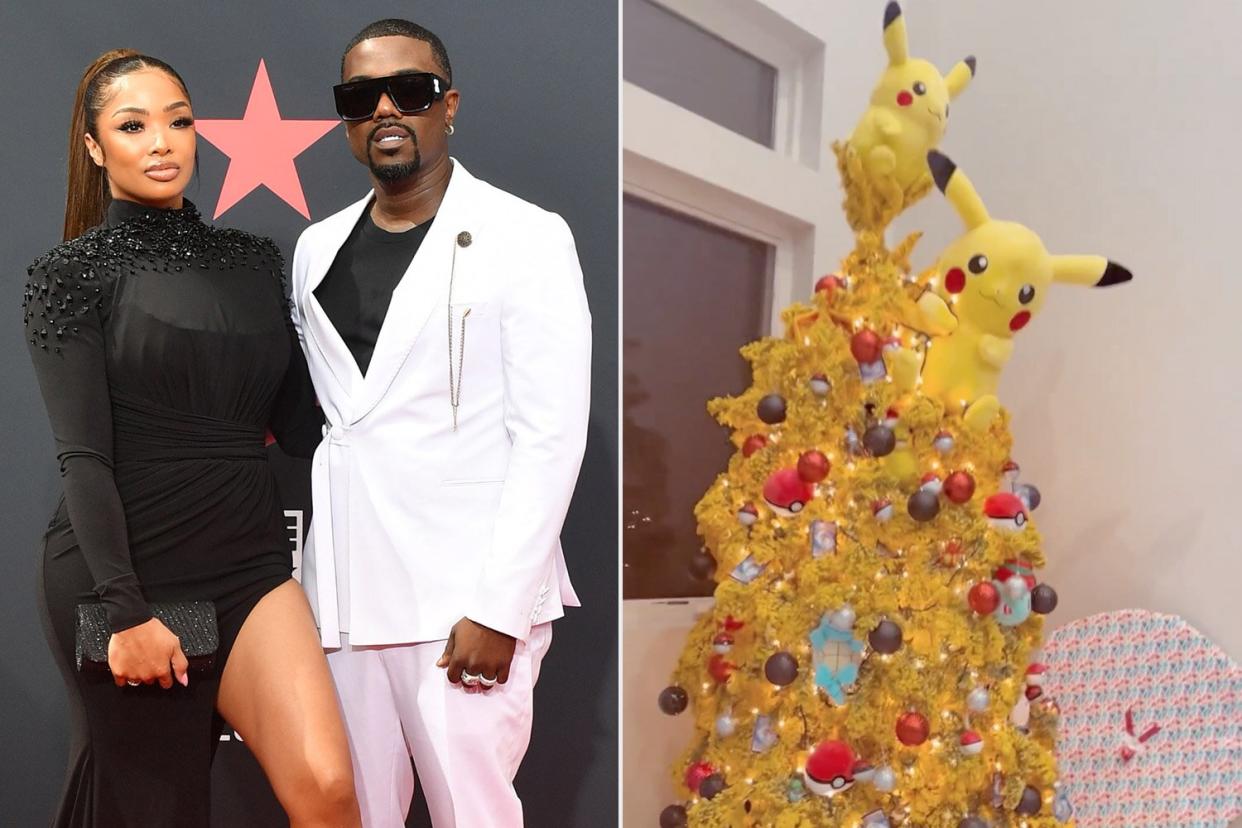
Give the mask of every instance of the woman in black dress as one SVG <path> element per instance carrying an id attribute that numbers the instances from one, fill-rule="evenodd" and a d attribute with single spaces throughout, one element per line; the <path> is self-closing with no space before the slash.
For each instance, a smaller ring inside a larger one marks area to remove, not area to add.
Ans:
<path id="1" fill-rule="evenodd" d="M 89 67 L 79 87 L 71 133 L 65 241 L 31 265 L 25 299 L 26 337 L 55 438 L 65 492 L 45 535 L 40 590 L 48 638 L 68 686 L 73 716 L 69 771 L 56 826 L 208 826 L 210 761 L 225 719 L 237 730 L 262 765 L 293 826 L 360 826 L 346 735 L 309 606 L 294 580 L 282 511 L 263 445 L 268 427 L 288 453 L 309 457 L 321 434 L 313 393 L 287 311 L 280 253 L 270 240 L 206 225 L 182 194 L 195 166 L 195 134 L 189 96 L 178 74 L 163 62 L 127 50 L 107 53 Z M 152 602 L 213 601 L 221 640 L 212 672 L 189 671 L 177 637 L 151 614 Z M 102 602 L 111 627 L 107 672 L 79 671 L 75 665 L 75 606 Z"/>

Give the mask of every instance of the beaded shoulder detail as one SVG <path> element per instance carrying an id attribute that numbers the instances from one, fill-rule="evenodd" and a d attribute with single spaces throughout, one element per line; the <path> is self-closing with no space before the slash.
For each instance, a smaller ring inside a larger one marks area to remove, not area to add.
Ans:
<path id="1" fill-rule="evenodd" d="M 193 206 L 183 210 L 143 212 L 118 223 L 96 227 L 47 251 L 27 268 L 28 279 L 23 298 L 23 319 L 28 340 L 46 350 L 59 350 L 59 343 L 79 329 L 77 323 L 86 315 L 104 310 L 110 303 L 115 283 L 127 273 L 140 272 L 175 275 L 196 269 L 222 271 L 249 269 L 278 281 L 283 302 L 287 292 L 283 256 L 273 240 L 235 229 L 212 227 L 203 223 Z"/>

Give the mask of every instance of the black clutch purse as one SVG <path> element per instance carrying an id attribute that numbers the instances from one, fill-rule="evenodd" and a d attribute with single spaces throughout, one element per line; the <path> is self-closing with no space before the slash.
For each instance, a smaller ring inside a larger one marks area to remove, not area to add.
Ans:
<path id="1" fill-rule="evenodd" d="M 206 601 L 158 603 L 150 605 L 151 612 L 180 640 L 180 645 L 189 663 L 189 669 L 196 672 L 210 671 L 214 666 L 215 655 L 219 645 L 219 635 L 214 604 Z M 108 671 L 108 646 L 111 634 L 104 606 L 99 603 L 87 603 L 76 606 L 76 663 L 79 671 Z"/>

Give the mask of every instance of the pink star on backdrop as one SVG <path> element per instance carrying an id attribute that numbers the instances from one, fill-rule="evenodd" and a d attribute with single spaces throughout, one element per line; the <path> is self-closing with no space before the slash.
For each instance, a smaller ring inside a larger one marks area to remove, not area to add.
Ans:
<path id="1" fill-rule="evenodd" d="M 229 164 L 213 217 L 218 218 L 260 185 L 264 186 L 308 219 L 310 215 L 294 162 L 296 157 L 339 124 L 340 120 L 298 120 L 281 118 L 264 61 L 260 60 L 243 119 L 197 119 L 195 125 L 199 134 L 230 158 Z"/>

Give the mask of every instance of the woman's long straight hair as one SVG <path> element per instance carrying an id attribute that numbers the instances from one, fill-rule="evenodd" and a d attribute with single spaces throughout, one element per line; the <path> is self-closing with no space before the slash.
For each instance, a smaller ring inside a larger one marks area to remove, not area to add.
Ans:
<path id="1" fill-rule="evenodd" d="M 63 240 L 75 238 L 103 221 L 110 194 L 105 170 L 93 161 L 84 144 L 84 136 L 90 134 L 98 140 L 97 117 L 108 97 L 111 84 L 120 77 L 142 69 L 160 69 L 174 79 L 190 99 L 185 83 L 174 69 L 162 60 L 141 54 L 131 49 L 115 49 L 100 55 L 85 71 L 78 86 L 69 132 L 66 205 L 63 232 Z"/>

